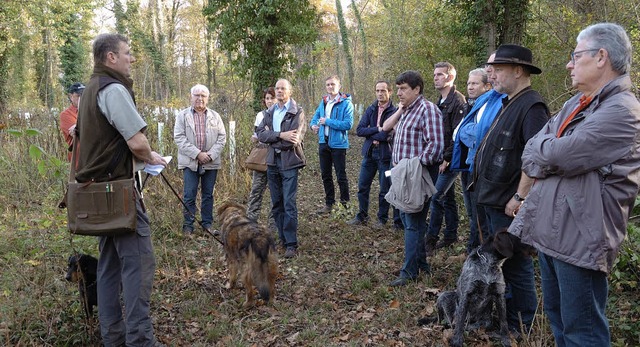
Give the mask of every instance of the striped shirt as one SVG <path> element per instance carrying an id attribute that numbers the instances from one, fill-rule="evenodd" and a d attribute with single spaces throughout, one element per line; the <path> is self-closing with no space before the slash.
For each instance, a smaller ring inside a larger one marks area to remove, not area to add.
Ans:
<path id="1" fill-rule="evenodd" d="M 206 144 L 206 126 L 207 110 L 201 113 L 197 112 L 193 107 L 192 110 L 194 121 L 195 134 L 196 146 L 199 150 L 204 151 Z"/>
<path id="2" fill-rule="evenodd" d="M 423 95 L 419 95 L 417 99 L 410 105 L 404 109 L 396 126 L 396 132 L 394 138 L 392 157 L 394 165 L 404 158 L 413 158 L 419 156 L 420 160 L 423 165 L 432 165 L 441 162 L 444 148 L 444 139 L 442 115 L 439 109 L 432 103 L 426 100 Z"/>

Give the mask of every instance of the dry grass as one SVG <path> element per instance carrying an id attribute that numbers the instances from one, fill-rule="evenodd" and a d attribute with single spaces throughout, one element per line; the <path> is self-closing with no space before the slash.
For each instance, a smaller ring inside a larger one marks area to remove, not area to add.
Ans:
<path id="1" fill-rule="evenodd" d="M 433 314 L 436 293 L 453 287 L 463 260 L 467 221 L 461 223 L 460 233 L 461 241 L 452 249 L 440 252 L 432 259 L 433 274 L 403 288 L 388 288 L 387 284 L 402 264 L 402 232 L 348 226 L 344 224 L 355 212 L 360 140 L 353 136 L 348 165 L 353 206 L 349 211 L 339 210 L 329 217 L 321 218 L 313 213 L 324 204 L 314 135 L 308 134 L 306 151 L 309 165 L 302 171 L 298 194 L 300 256 L 291 260 L 280 259 L 280 273 L 275 304 L 271 307 L 262 305 L 250 310 L 242 310 L 243 291 L 226 289 L 227 272 L 221 247 L 204 233 L 191 238 L 180 235 L 181 205 L 159 178 L 151 178 L 147 185 L 146 199 L 152 221 L 154 245 L 158 264 L 152 297 L 152 312 L 156 334 L 159 340 L 170 346 L 412 346 L 416 345 L 441 346 L 450 332 L 439 325 L 420 327 L 415 324 L 418 317 Z M 4 273 L 0 280 L 0 345 L 41 346 L 100 346 L 96 321 L 85 323 L 75 287 L 63 280 L 66 258 L 74 249 L 97 255 L 97 241 L 87 237 L 70 238 L 66 230 L 66 215 L 55 207 L 62 190 L 60 180 L 39 176 L 25 152 L 29 142 L 39 142 L 48 152 L 63 158 L 62 143 L 39 138 L 25 139 L 0 132 L 3 145 L 0 151 L 0 168 L 4 174 L 0 180 L 2 224 L 0 228 L 0 263 Z M 251 176 L 240 168 L 234 175 L 226 168 L 220 173 L 216 188 L 216 201 L 230 198 L 242 201 L 248 194 Z M 522 342 L 520 346 L 553 346 L 553 341 L 543 315 L 539 312 L 531 335 Z M 465 337 L 469 346 L 490 346 L 494 343 L 484 332 L 474 332 Z M 167 170 L 167 177 L 180 192 L 182 186 L 180 173 L 174 167 Z M 634 345 L 633 336 L 614 332 L 615 346 Z M 617 294 L 617 305 L 627 305 L 632 301 L 622 292 Z M 268 194 L 263 205 L 263 218 L 268 204 Z M 241 142 L 240 147 L 245 153 L 249 147 Z M 611 318 L 614 327 L 618 317 Z"/>

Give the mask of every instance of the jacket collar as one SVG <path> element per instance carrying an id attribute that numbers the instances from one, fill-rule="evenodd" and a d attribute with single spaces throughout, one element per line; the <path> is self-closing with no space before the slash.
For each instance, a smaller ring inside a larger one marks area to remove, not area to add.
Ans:
<path id="1" fill-rule="evenodd" d="M 338 103 L 348 99 L 350 96 L 350 95 L 345 93 L 339 92 L 337 98 L 339 99 L 335 102 Z M 326 95 L 323 97 L 323 101 L 325 104 L 327 103 L 332 99 L 330 95 Z"/>
<path id="2" fill-rule="evenodd" d="M 441 104 L 442 97 L 438 100 L 438 104 L 441 105 L 448 105 L 451 103 L 452 103 L 456 93 L 456 89 L 455 85 L 453 85 L 450 90 L 445 99 Z"/>

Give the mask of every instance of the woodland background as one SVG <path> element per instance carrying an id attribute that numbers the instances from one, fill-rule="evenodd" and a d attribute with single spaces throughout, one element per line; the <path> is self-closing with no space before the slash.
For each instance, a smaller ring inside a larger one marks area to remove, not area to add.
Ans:
<path id="1" fill-rule="evenodd" d="M 2 0 L 0 7 L 0 263 L 0 345 L 86 346 L 99 344 L 96 320 L 85 321 L 77 297 L 77 288 L 65 282 L 66 259 L 74 250 L 97 255 L 96 240 L 88 237 L 70 237 L 66 229 L 66 213 L 56 208 L 68 173 L 65 146 L 58 127 L 58 113 L 68 106 L 65 88 L 75 81 L 87 82 L 91 72 L 91 41 L 98 33 L 116 31 L 129 35 L 136 60 L 133 70 L 137 103 L 149 126 L 148 134 L 153 148 L 166 155 L 177 155 L 172 136 L 174 110 L 188 106 L 189 88 L 199 82 L 211 88 L 210 106 L 221 114 L 227 127 L 235 120 L 235 140 L 225 148 L 225 165 L 219 174 L 215 192 L 216 201 L 247 199 L 251 173 L 240 166 L 251 147 L 249 139 L 259 102 L 254 95 L 279 77 L 288 77 L 294 85 L 293 96 L 311 115 L 324 91 L 324 78 L 335 73 L 342 77 L 343 91 L 353 95 L 354 103 L 365 107 L 374 100 L 374 82 L 382 77 L 393 82 L 398 73 L 412 68 L 423 73 L 426 98 L 437 99 L 431 81 L 434 62 L 449 60 L 458 70 L 457 88 L 464 93 L 468 71 L 482 64 L 489 52 L 502 43 L 519 43 L 533 49 L 535 62 L 544 72 L 532 80 L 554 112 L 574 93 L 565 67 L 579 31 L 590 24 L 602 21 L 620 22 L 627 30 L 635 46 L 634 62 L 640 61 L 640 3 L 632 0 L 442 0 L 325 0 L 165 0 L 131 1 L 48 0 L 44 1 Z M 327 221 L 313 214 L 323 204 L 315 138 L 310 132 L 304 142 L 308 161 L 300 180 L 300 256 L 292 261 L 281 261 L 275 306 L 242 311 L 242 292 L 226 290 L 226 268 L 220 247 L 204 234 L 189 239 L 180 235 L 181 206 L 161 179 L 150 179 L 145 197 L 150 210 L 158 267 L 152 301 L 152 311 L 158 338 L 170 346 L 273 346 L 382 345 L 386 346 L 441 345 L 451 331 L 439 324 L 418 328 L 416 318 L 432 314 L 436 293 L 453 287 L 462 262 L 468 227 L 460 202 L 460 243 L 431 257 L 434 273 L 403 289 L 386 288 L 402 260 L 402 233 L 345 225 L 355 212 L 361 140 L 352 133 L 347 165 L 353 206 L 335 211 Z M 640 346 L 640 228 L 635 224 L 639 212 L 634 210 L 627 237 L 612 275 L 608 312 L 614 346 Z M 550 346 L 554 344 L 540 306 L 533 332 L 518 344 L 525 346 Z M 468 334 L 467 343 L 473 346 L 491 346 L 491 336 L 482 331 Z M 183 176 L 172 164 L 165 172 L 173 186 L 181 192 Z M 640 81 L 637 63 L 630 73 L 636 87 Z M 270 199 L 266 192 L 263 215 Z"/>

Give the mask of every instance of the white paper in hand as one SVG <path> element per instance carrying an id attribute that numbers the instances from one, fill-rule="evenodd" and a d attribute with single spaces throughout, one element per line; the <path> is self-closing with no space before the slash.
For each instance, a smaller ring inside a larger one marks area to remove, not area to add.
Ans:
<path id="1" fill-rule="evenodd" d="M 165 167 L 161 165 L 155 165 L 145 164 L 144 172 L 145 172 L 153 176 L 159 175 Z M 171 161 L 172 157 L 173 156 L 166 156 L 162 158 L 167 162 L 167 164 Z"/>

